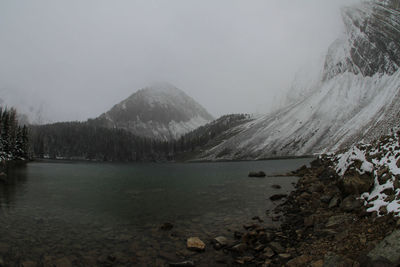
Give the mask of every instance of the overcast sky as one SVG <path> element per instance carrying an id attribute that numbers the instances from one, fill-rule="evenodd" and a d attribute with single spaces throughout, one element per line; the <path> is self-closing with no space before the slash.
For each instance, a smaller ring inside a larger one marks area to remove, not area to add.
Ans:
<path id="1" fill-rule="evenodd" d="M 352 4 L 358 0 L 200 0 L 196 1 L 188 0 L 139 1 L 129 0 L 0 0 L 0 97 L 17 106 L 22 106 L 23 112 L 42 110 L 44 119 L 53 121 L 68 120 L 82 120 L 97 116 L 141 88 L 154 82 L 165 81 L 173 84 L 185 91 L 216 117 L 228 113 L 263 113 L 275 106 L 290 87 L 296 74 L 318 64 L 327 50 L 330 43 L 336 39 L 343 30 L 339 7 Z"/>

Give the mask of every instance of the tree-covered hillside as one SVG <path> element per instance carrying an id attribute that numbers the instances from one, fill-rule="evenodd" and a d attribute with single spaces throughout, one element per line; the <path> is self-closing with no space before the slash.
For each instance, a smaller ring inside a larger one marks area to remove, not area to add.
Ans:
<path id="1" fill-rule="evenodd" d="M 137 136 L 123 129 L 113 128 L 105 128 L 90 120 L 86 122 L 67 122 L 36 126 L 31 126 L 31 141 L 34 155 L 39 158 L 64 159 L 92 160 L 101 161 L 161 161 L 181 159 L 183 154 L 193 153 L 200 150 L 219 135 L 229 129 L 249 119 L 248 115 L 226 115 L 185 135 L 179 139 L 168 142 Z"/>

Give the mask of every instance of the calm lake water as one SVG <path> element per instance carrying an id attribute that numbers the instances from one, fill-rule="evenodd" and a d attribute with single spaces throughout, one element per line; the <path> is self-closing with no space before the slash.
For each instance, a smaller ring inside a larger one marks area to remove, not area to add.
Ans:
<path id="1" fill-rule="evenodd" d="M 208 242 L 212 238 L 222 234 L 231 238 L 234 230 L 240 230 L 242 225 L 256 215 L 271 224 L 266 210 L 271 209 L 276 205 L 269 200 L 270 195 L 288 192 L 293 189 L 292 183 L 296 181 L 296 177 L 247 178 L 248 172 L 262 170 L 270 175 L 286 173 L 310 162 L 310 159 L 293 159 L 249 162 L 152 164 L 125 164 L 70 162 L 37 162 L 28 164 L 9 173 L 10 182 L 6 185 L 0 185 L 0 260 L 11 266 L 29 262 L 42 266 L 54 264 L 67 267 L 69 263 L 75 266 L 162 266 L 172 261 L 193 260 L 200 266 L 215 266 L 215 252 Z M 186 238 L 198 235 L 207 245 L 206 253 L 198 254 L 185 250 Z M 160 231 L 159 226 L 168 221 L 175 227 L 169 231 Z M 272 184 L 280 184 L 282 189 L 271 189 Z"/>

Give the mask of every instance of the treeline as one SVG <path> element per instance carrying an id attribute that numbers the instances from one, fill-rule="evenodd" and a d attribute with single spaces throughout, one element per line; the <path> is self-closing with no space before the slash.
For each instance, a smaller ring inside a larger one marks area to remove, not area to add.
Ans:
<path id="1" fill-rule="evenodd" d="M 102 161 L 164 161 L 173 160 L 183 153 L 196 150 L 204 146 L 218 135 L 230 128 L 242 123 L 248 119 L 248 115 L 226 115 L 217 120 L 195 130 L 185 135 L 178 140 L 169 142 L 155 140 L 137 136 L 124 130 L 120 129 L 105 128 L 89 122 L 70 122 L 58 123 L 31 127 L 31 140 L 32 146 L 35 156 L 40 158 L 63 159 L 91 160 Z"/>
<path id="2" fill-rule="evenodd" d="M 166 159 L 168 158 L 169 151 L 167 143 L 136 136 L 122 129 L 111 129 L 97 126 L 84 122 L 65 122 L 38 126 L 32 126 L 31 133 L 32 145 L 35 156 L 40 158 L 63 159 L 91 160 L 102 161 L 154 161 Z"/>
<path id="3" fill-rule="evenodd" d="M 3 162 L 13 160 L 21 160 L 29 158 L 29 142 L 28 129 L 25 125 L 21 127 L 18 122 L 16 110 L 13 108 L 9 109 L 0 107 L 0 162 Z"/>

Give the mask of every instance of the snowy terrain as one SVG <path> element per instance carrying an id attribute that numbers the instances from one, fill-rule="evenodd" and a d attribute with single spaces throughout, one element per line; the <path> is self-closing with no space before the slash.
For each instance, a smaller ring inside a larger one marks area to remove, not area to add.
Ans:
<path id="1" fill-rule="evenodd" d="M 371 144 L 358 144 L 352 147 L 347 151 L 330 156 L 332 162 L 335 169 L 339 176 L 344 177 L 349 170 L 354 170 L 361 174 L 365 174 L 372 175 L 374 179 L 374 187 L 368 192 L 364 192 L 361 196 L 368 208 L 367 211 L 372 212 L 377 212 L 378 216 L 393 212 L 400 217 L 400 131 L 391 135 L 382 137 L 377 141 Z"/>
<path id="2" fill-rule="evenodd" d="M 399 69 L 400 57 L 400 7 L 396 1 L 379 2 L 375 1 L 368 1 L 355 6 L 343 9 L 343 16 L 345 31 L 330 47 L 327 54 L 323 71 L 319 80 L 309 86 L 308 95 L 285 108 L 271 114 L 257 118 L 253 121 L 231 130 L 239 133 L 205 152 L 200 158 L 209 160 L 228 159 L 255 159 L 280 156 L 313 154 L 337 150 L 356 143 L 361 140 L 368 142 L 384 134 L 391 128 L 399 124 L 400 118 L 400 73 Z"/>
<path id="3" fill-rule="evenodd" d="M 169 84 L 164 83 L 160 83 L 140 90 L 118 104 L 95 120 L 97 123 L 110 128 L 119 128 L 127 130 L 136 135 L 163 140 L 169 140 L 176 139 L 184 134 L 193 130 L 213 120 L 213 117 L 201 106 L 194 100 L 177 88 Z"/>

